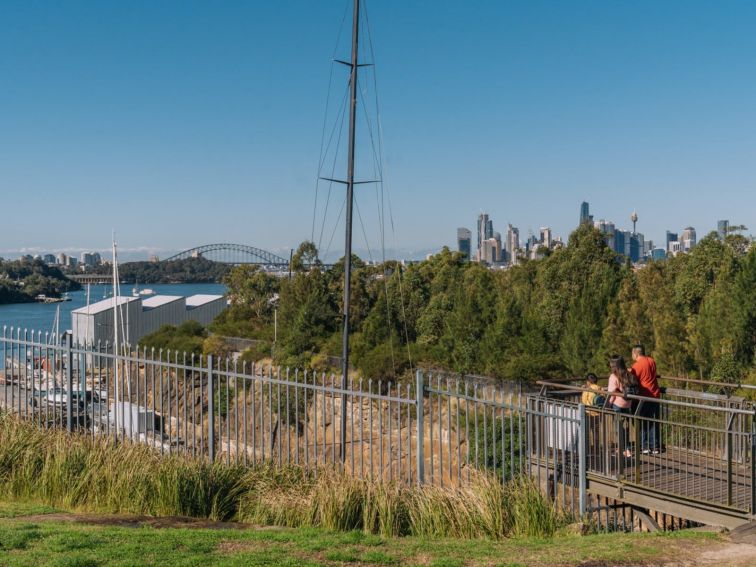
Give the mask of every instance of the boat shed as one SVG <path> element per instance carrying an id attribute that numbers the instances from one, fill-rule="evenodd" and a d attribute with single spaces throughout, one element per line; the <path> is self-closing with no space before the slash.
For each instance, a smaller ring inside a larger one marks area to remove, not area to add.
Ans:
<path id="1" fill-rule="evenodd" d="M 205 326 L 211 323 L 227 306 L 225 296 L 200 294 L 188 297 L 168 295 L 158 295 L 147 298 L 122 296 L 118 296 L 119 316 L 119 332 L 120 340 L 126 340 L 129 344 L 136 345 L 145 336 L 156 331 L 165 325 L 178 326 L 189 320 L 194 320 Z M 112 343 L 114 339 L 113 318 L 114 298 L 110 298 L 72 311 L 72 332 L 74 344 L 100 344 Z"/>
<path id="2" fill-rule="evenodd" d="M 210 324 L 227 306 L 227 302 L 225 296 L 219 295 L 199 294 L 186 298 L 186 309 L 189 314 L 188 318 L 199 322 L 204 326 Z"/>
<path id="3" fill-rule="evenodd" d="M 144 329 L 153 329 L 145 332 L 147 335 L 165 325 L 179 325 L 187 319 L 186 314 L 186 299 L 184 296 L 162 295 L 158 295 L 142 299 L 142 325 Z"/>
<path id="4" fill-rule="evenodd" d="M 114 340 L 114 299 L 112 297 L 72 311 L 71 316 L 74 344 L 112 344 Z M 141 300 L 137 297 L 119 296 L 117 302 L 119 309 L 119 335 L 123 337 L 128 325 L 128 342 L 133 342 L 133 333 L 137 331 L 142 312 Z"/>

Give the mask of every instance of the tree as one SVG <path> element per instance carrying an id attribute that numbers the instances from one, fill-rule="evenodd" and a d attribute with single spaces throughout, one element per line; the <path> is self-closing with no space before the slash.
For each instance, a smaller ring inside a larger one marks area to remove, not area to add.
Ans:
<path id="1" fill-rule="evenodd" d="M 293 272 L 302 272 L 313 267 L 320 265 L 320 261 L 318 258 L 318 251 L 316 245 L 311 241 L 304 241 L 299 246 L 294 254 L 293 254 L 290 267 Z"/>

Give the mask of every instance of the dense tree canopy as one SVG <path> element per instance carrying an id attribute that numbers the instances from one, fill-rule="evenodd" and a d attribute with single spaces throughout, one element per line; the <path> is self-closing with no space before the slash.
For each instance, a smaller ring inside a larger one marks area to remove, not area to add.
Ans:
<path id="1" fill-rule="evenodd" d="M 635 269 L 609 249 L 600 232 L 584 226 L 572 233 L 567 247 L 559 248 L 539 260 L 527 261 L 507 270 L 492 271 L 446 249 L 427 260 L 406 266 L 392 262 L 370 267 L 355 257 L 351 297 L 352 361 L 369 378 L 395 378 L 417 365 L 432 366 L 463 373 L 481 373 L 504 378 L 534 379 L 550 376 L 576 376 L 591 371 L 606 375 L 608 355 L 618 353 L 629 357 L 631 346 L 641 341 L 656 358 L 662 373 L 701 376 L 724 380 L 739 380 L 754 374 L 754 352 L 756 348 L 756 249 L 743 237 L 732 233 L 722 242 L 714 232 L 701 240 L 692 252 Z M 215 324 L 215 331 L 271 341 L 273 310 L 278 308 L 277 362 L 318 367 L 340 355 L 343 261 L 325 270 L 317 263 L 315 246 L 305 242 L 297 253 L 291 279 L 276 279 L 246 267 L 236 268 L 226 279 L 233 304 Z"/>
<path id="2" fill-rule="evenodd" d="M 0 258 L 0 304 L 29 302 L 33 301 L 36 296 L 41 294 L 50 297 L 58 297 L 65 292 L 80 289 L 80 284 L 69 279 L 56 266 L 49 266 L 41 260 L 29 260 L 25 259 L 12 261 L 5 261 Z"/>
<path id="3" fill-rule="evenodd" d="M 129 283 L 151 284 L 160 283 L 211 283 L 220 282 L 231 270 L 230 265 L 206 259 L 201 257 L 178 260 L 155 262 L 140 261 L 123 263 L 119 265 L 119 274 L 122 280 Z M 110 274 L 111 267 L 106 264 L 95 269 L 95 273 Z"/>

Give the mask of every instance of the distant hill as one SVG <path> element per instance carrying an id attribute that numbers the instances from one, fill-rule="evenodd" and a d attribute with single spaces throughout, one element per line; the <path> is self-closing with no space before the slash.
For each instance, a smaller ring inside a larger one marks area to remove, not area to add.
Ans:
<path id="1" fill-rule="evenodd" d="M 151 284 L 168 283 L 220 283 L 232 267 L 228 265 L 199 257 L 173 261 L 153 262 L 141 261 L 124 263 L 119 265 L 119 273 L 122 280 L 129 283 Z M 109 274 L 111 268 L 107 266 L 100 266 L 95 273 Z"/>
<path id="2" fill-rule="evenodd" d="M 38 295 L 44 295 L 48 297 L 59 297 L 62 293 L 76 290 L 81 288 L 80 284 L 70 279 L 57 267 L 48 265 L 39 259 L 35 260 L 20 259 L 20 260 L 7 261 L 0 259 L 0 304 L 33 302 Z"/>

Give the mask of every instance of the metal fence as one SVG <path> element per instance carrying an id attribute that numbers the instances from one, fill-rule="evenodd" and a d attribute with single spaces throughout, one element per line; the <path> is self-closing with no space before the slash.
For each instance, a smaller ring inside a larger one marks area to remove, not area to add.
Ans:
<path id="1" fill-rule="evenodd" d="M 340 377 L 313 372 L 247 365 L 233 360 L 135 348 L 112 349 L 112 345 L 75 346 L 71 337 L 3 329 L 1 344 L 0 405 L 44 427 L 55 427 L 148 444 L 164 454 L 183 453 L 199 458 L 244 464 L 267 462 L 316 468 L 329 463 L 364 478 L 457 487 L 468 482 L 476 471 L 485 471 L 504 480 L 531 470 L 531 464 L 548 454 L 551 467 L 558 468 L 557 458 L 578 461 L 578 445 L 568 447 L 566 438 L 553 447 L 554 440 L 541 430 L 567 417 L 555 407 L 528 408 L 521 383 L 494 384 L 418 373 L 412 385 L 370 380 L 350 380 L 347 389 L 340 389 Z M 557 500 L 574 513 L 579 513 L 578 499 L 565 496 L 580 490 L 578 475 L 544 474 L 558 484 L 564 497 Z M 564 430 L 571 443 L 577 440 L 573 430 Z M 549 438 L 545 444 L 533 440 Z"/>
<path id="2" fill-rule="evenodd" d="M 506 480 L 521 474 L 530 475 L 561 509 L 576 515 L 606 516 L 606 525 L 634 525 L 623 503 L 602 501 L 587 495 L 587 480 L 600 477 L 752 513 L 756 510 L 754 448 L 756 441 L 753 408 L 705 396 L 697 400 L 691 392 L 672 393 L 652 412 L 639 396 L 633 415 L 578 404 L 579 389 L 561 384 L 560 389 L 528 393 L 519 382 L 493 384 L 487 381 L 418 373 L 412 384 L 352 379 L 344 390 L 339 375 L 247 365 L 238 361 L 135 348 L 112 349 L 112 345 L 73 345 L 70 338 L 4 329 L 1 338 L 0 405 L 44 427 L 54 427 L 148 444 L 163 454 L 183 453 L 193 457 L 239 464 L 267 463 L 300 465 L 315 470 L 328 463 L 363 478 L 456 487 L 469 482 L 479 470 Z M 644 441 L 652 432 L 659 440 L 660 453 L 643 455 Z"/>

